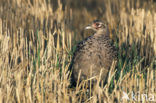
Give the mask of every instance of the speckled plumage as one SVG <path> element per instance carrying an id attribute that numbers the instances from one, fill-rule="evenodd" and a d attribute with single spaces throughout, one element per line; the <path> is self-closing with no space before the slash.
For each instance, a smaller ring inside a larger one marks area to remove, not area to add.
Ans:
<path id="1" fill-rule="evenodd" d="M 117 58 L 117 52 L 115 48 L 111 43 L 111 40 L 109 35 L 109 31 L 107 25 L 99 21 L 94 21 L 91 26 L 91 30 L 92 28 L 95 32 L 95 34 L 87 38 L 78 44 L 76 50 L 72 59 L 72 63 L 71 67 L 72 69 L 73 77 L 72 77 L 74 81 L 76 81 L 78 80 L 78 76 L 81 69 L 81 72 L 80 81 L 85 80 L 88 78 L 99 75 L 102 68 L 103 68 L 103 71 L 101 77 L 101 81 L 102 79 L 104 83 L 106 80 L 107 75 L 112 64 L 112 61 Z M 99 24 L 97 25 L 96 23 L 98 23 Z M 91 73 L 92 70 L 92 75 Z"/>

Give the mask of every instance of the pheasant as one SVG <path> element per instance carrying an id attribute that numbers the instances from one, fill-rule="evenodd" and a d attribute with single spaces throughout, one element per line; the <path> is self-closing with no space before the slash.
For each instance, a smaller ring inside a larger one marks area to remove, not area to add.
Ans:
<path id="1" fill-rule="evenodd" d="M 117 51 L 115 47 L 113 46 L 111 42 L 109 30 L 107 24 L 102 22 L 98 20 L 94 20 L 91 25 L 88 26 L 84 29 L 91 29 L 96 32 L 91 36 L 88 37 L 84 40 L 77 44 L 76 50 L 75 50 L 70 67 L 72 71 L 72 82 L 76 82 L 74 84 L 77 82 L 79 75 L 80 72 L 80 79 L 79 77 L 80 82 L 87 79 L 100 75 L 101 69 L 102 69 L 101 79 L 105 84 L 107 77 L 108 73 L 113 61 L 113 60 L 117 59 Z M 94 84 L 98 81 L 95 80 L 92 80 L 93 85 Z"/>

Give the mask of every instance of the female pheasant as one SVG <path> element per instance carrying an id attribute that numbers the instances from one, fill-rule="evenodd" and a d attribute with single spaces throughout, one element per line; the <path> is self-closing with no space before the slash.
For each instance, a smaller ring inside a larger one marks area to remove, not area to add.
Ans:
<path id="1" fill-rule="evenodd" d="M 94 35 L 91 36 L 87 38 L 78 44 L 76 50 L 72 59 L 71 70 L 72 68 L 72 81 L 76 82 L 78 80 L 79 72 L 80 74 L 80 81 L 84 80 L 100 75 L 101 68 L 102 70 L 101 80 L 104 82 L 106 82 L 107 75 L 112 64 L 113 60 L 117 58 L 117 51 L 115 47 L 113 46 L 111 42 L 109 30 L 107 24 L 102 22 L 98 20 L 94 20 L 92 24 L 86 27 L 86 29 L 91 29 L 95 31 Z M 92 80 L 93 84 L 95 84 L 96 80 Z"/>

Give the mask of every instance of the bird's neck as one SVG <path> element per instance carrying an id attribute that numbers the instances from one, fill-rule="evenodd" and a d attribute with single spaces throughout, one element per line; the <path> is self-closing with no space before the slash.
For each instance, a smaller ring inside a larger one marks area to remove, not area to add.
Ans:
<path id="1" fill-rule="evenodd" d="M 109 38 L 109 33 L 110 35 L 109 30 L 98 30 L 95 34 L 94 36 L 99 37 L 108 36 Z"/>

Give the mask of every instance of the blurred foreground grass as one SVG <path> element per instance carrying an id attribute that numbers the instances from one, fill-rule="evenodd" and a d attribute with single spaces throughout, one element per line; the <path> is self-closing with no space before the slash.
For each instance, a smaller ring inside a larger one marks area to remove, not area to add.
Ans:
<path id="1" fill-rule="evenodd" d="M 63 1 L 59 0 L 58 1 L 42 0 L 0 0 L 0 103 L 16 102 L 23 103 L 45 102 L 58 103 L 94 102 L 103 100 L 107 103 L 122 102 L 120 103 L 131 102 L 156 102 L 156 57 L 155 59 L 156 51 L 156 5 L 155 1 L 137 0 L 124 0 L 120 1 L 114 0 L 93 1 L 95 0 L 77 1 L 73 2 L 72 0 Z M 92 91 L 92 95 L 88 96 L 87 93 L 87 89 L 79 87 L 84 84 L 82 84 L 73 89 L 69 88 L 70 84 L 70 73 L 68 69 L 71 60 L 73 48 L 76 42 L 88 36 L 90 33 L 83 30 L 84 27 L 94 19 L 100 19 L 109 23 L 113 41 L 115 46 L 119 49 L 119 53 L 118 62 L 112 66 L 108 79 L 108 83 L 103 87 L 98 87 Z M 122 99 L 123 91 L 128 94 L 130 100 Z M 135 100 L 130 95 L 135 92 Z M 147 94 L 147 96 L 142 97 L 142 94 Z"/>

